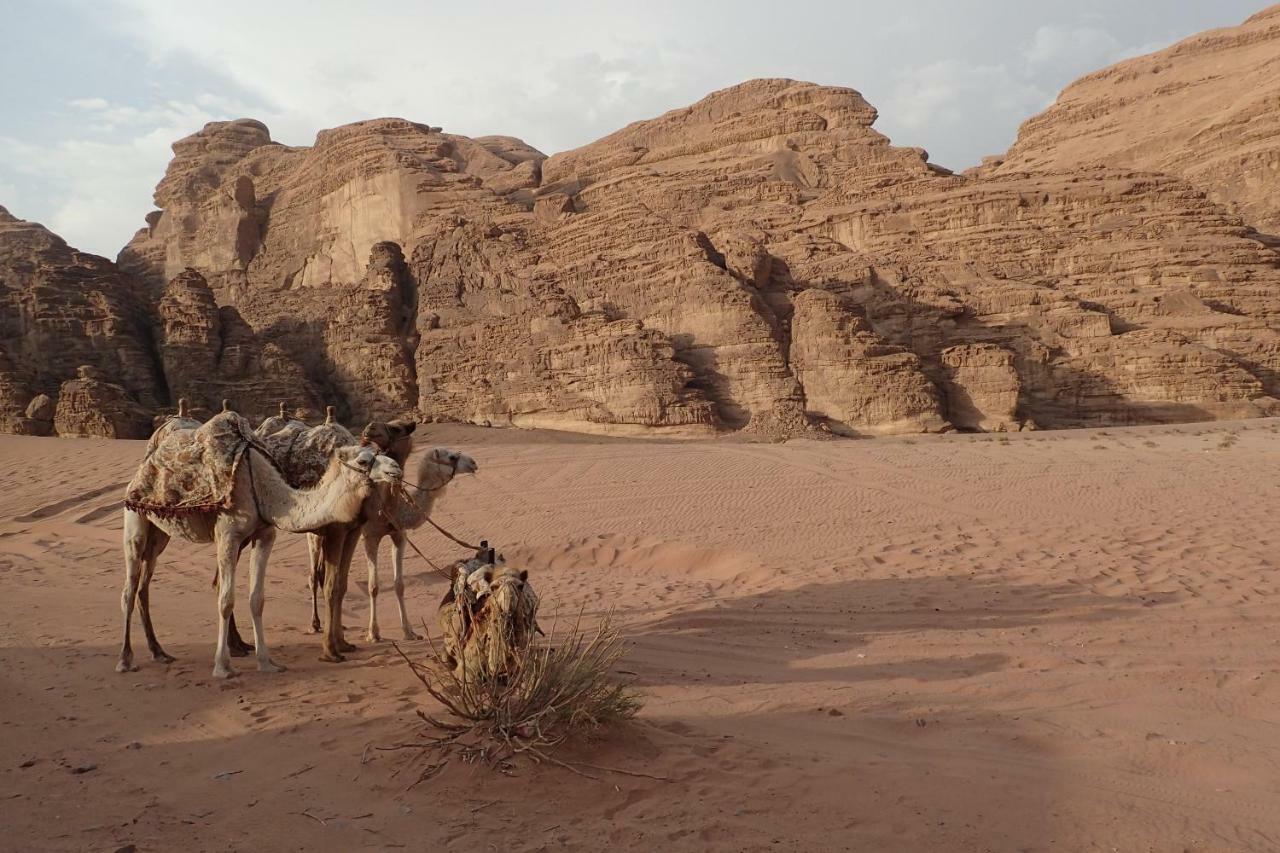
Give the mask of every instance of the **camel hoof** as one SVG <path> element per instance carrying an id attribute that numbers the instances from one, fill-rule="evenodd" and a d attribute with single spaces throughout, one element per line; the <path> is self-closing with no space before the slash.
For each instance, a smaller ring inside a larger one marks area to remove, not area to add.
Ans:
<path id="1" fill-rule="evenodd" d="M 138 667 L 131 662 L 122 660 L 117 663 L 116 670 L 119 673 L 134 672 L 138 670 Z"/>
<path id="2" fill-rule="evenodd" d="M 380 634 L 375 632 L 370 632 L 365 635 L 366 641 L 371 643 L 380 642 L 381 640 Z"/>
<path id="3" fill-rule="evenodd" d="M 215 666 L 212 674 L 214 679 L 229 679 L 234 678 L 238 675 L 237 671 L 229 667 L 225 668 Z"/>
<path id="4" fill-rule="evenodd" d="M 404 637 L 406 641 L 417 640 L 423 639 L 422 637 L 411 630 L 406 629 L 404 632 Z"/>
<path id="5" fill-rule="evenodd" d="M 153 652 L 153 659 L 158 662 L 166 664 L 172 663 L 176 661 L 175 657 L 163 651 Z"/>
<path id="6" fill-rule="evenodd" d="M 345 662 L 346 658 L 340 653 L 331 653 L 325 652 L 319 659 L 323 662 L 336 663 Z"/>
<path id="7" fill-rule="evenodd" d="M 339 652 L 345 652 L 347 653 L 359 650 L 357 646 L 345 640 L 340 640 L 337 645 Z"/>
<path id="8" fill-rule="evenodd" d="M 287 667 L 283 665 L 278 664 L 271 660 L 259 663 L 259 671 L 271 673 L 279 673 L 287 671 Z"/>
<path id="9" fill-rule="evenodd" d="M 322 627 L 320 622 L 317 620 L 312 622 L 311 627 L 311 633 L 316 634 L 320 634 L 322 631 Z"/>

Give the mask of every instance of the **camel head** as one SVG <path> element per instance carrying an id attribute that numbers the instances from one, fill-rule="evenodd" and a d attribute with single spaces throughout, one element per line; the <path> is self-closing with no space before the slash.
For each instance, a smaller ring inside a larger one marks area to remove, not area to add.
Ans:
<path id="1" fill-rule="evenodd" d="M 472 457 L 451 449 L 436 447 L 422 457 L 418 464 L 418 486 L 428 490 L 439 489 L 446 485 L 458 474 L 478 474 L 478 465 Z"/>
<path id="2" fill-rule="evenodd" d="M 527 648 L 535 633 L 538 598 L 529 584 L 527 570 L 517 570 L 501 563 L 485 570 L 484 577 L 488 585 L 487 593 L 480 600 L 480 609 L 476 617 L 480 629 L 476 638 L 483 648 L 483 664 L 489 675 L 500 676 L 506 675 L 517 656 Z"/>
<path id="3" fill-rule="evenodd" d="M 398 482 L 402 477 L 402 470 L 399 464 L 388 456 L 379 453 L 372 447 L 353 445 L 338 448 L 334 451 L 331 464 L 340 466 L 347 470 L 339 472 L 349 480 L 360 495 L 362 499 L 370 494 L 376 484 L 388 484 Z"/>
<path id="4" fill-rule="evenodd" d="M 369 422 L 361 433 L 360 440 L 362 445 L 375 445 L 383 452 L 402 464 L 407 459 L 413 448 L 413 434 L 416 428 L 416 422 L 405 419 L 398 419 L 386 422 Z"/>

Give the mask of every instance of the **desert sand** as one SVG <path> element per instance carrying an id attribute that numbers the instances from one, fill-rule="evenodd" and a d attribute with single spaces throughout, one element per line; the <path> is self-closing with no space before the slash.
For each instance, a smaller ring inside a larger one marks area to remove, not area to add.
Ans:
<path id="1" fill-rule="evenodd" d="M 164 556 L 152 590 L 158 634 L 177 664 L 151 663 L 138 633 L 140 671 L 118 675 L 121 494 L 142 453 L 142 442 L 0 436 L 0 696 L 0 849 L 29 851 L 312 850 L 1274 850 L 1280 847 L 1280 639 L 1273 509 L 1280 498 L 1280 421 L 776 444 L 647 441 L 428 425 L 424 441 L 467 450 L 482 466 L 442 503 L 436 519 L 465 537 L 489 536 L 539 584 L 545 621 L 614 610 L 631 643 L 625 668 L 647 703 L 636 722 L 556 752 L 563 758 L 662 778 L 590 770 L 597 782 L 556 766 L 519 762 L 513 777 L 455 760 L 440 776 L 406 792 L 414 772 L 406 753 L 374 750 L 417 737 L 416 709 L 432 706 L 388 642 L 364 643 L 364 567 L 357 557 L 345 623 L 360 648 L 345 665 L 320 663 L 318 639 L 310 634 L 303 537 L 282 534 L 270 572 L 266 622 L 283 675 L 259 674 L 246 659 L 232 682 L 210 679 L 215 627 L 211 550 L 175 541 Z M 412 554 L 408 563 L 410 615 L 428 622 L 444 585 Z M 460 555 L 457 547 L 427 529 L 413 538 L 437 562 Z M 396 636 L 393 596 L 382 596 L 384 634 Z M 427 642 L 401 644 L 413 656 L 427 655 Z"/>

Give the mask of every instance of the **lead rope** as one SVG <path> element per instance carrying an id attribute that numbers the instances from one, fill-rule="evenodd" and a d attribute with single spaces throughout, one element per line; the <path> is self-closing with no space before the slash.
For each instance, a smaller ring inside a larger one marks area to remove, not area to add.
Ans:
<path id="1" fill-rule="evenodd" d="M 425 520 L 440 533 L 455 543 L 473 551 L 480 551 L 482 547 L 462 540 L 450 533 L 438 524 L 428 515 Z M 402 479 L 401 484 L 406 485 L 421 491 L 431 492 L 435 490 L 425 488 L 418 485 Z M 457 476 L 457 470 L 458 460 L 454 459 L 452 463 L 453 471 L 450 481 Z M 388 518 L 388 523 L 391 523 Z"/>
<path id="2" fill-rule="evenodd" d="M 443 578 L 452 582 L 453 578 L 453 574 L 439 566 L 422 552 L 403 529 L 397 527 L 384 508 L 380 508 L 380 513 L 383 519 L 391 529 L 400 534 L 409 545 L 433 570 L 438 575 Z"/>
<path id="3" fill-rule="evenodd" d="M 274 526 L 272 522 L 268 521 L 262 513 L 256 487 L 256 481 L 253 469 L 252 454 L 253 447 L 247 439 L 244 439 L 244 446 L 243 453 L 248 467 L 251 490 L 255 506 L 255 510 L 258 516 L 260 521 L 270 526 Z"/>

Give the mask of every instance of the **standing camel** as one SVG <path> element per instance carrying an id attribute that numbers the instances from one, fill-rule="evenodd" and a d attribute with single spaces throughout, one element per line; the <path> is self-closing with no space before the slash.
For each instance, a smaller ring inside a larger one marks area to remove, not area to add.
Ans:
<path id="1" fill-rule="evenodd" d="M 371 515 L 377 513 L 381 504 L 378 496 L 385 490 L 385 485 L 368 495 L 355 516 L 308 532 L 308 547 L 311 558 L 309 582 L 313 603 L 312 627 L 315 632 L 321 632 L 317 593 L 323 590 L 328 619 L 322 638 L 322 660 L 332 662 L 344 661 L 343 653 L 356 649 L 344 638 L 341 615 L 351 560 L 361 525 Z M 333 421 L 333 409 L 329 407 L 326 423 L 309 429 L 299 429 L 296 421 L 261 439 L 292 483 L 302 484 L 314 481 L 323 470 L 323 461 L 330 448 L 356 442 L 354 437 L 345 427 Z M 412 449 L 412 435 L 417 425 L 411 421 L 395 420 L 385 423 L 370 423 L 360 438 L 361 444 L 377 448 L 401 466 Z"/>
<path id="2" fill-rule="evenodd" d="M 136 595 L 150 651 L 156 660 L 172 661 L 156 639 L 149 612 L 149 586 L 157 560 L 172 536 L 215 545 L 218 567 L 218 611 L 220 619 L 213 674 L 217 678 L 233 677 L 228 640 L 234 597 L 234 576 L 241 550 L 251 544 L 250 604 L 259 670 L 276 672 L 284 669 L 270 659 L 262 624 L 265 572 L 277 527 L 295 533 L 353 521 L 376 485 L 400 479 L 401 466 L 370 448 L 352 445 L 333 449 L 323 473 L 313 487 L 296 490 L 288 483 L 266 451 L 251 435 L 248 423 L 235 413 L 223 412 L 198 430 L 171 429 L 153 450 L 157 455 L 188 460 L 191 467 L 169 485 L 194 489 L 215 481 L 222 494 L 200 494 L 214 499 L 174 506 L 147 502 L 145 488 L 155 470 L 150 451 L 129 489 L 124 519 L 125 582 L 122 596 L 123 638 L 117 672 L 135 670 L 130 640 L 131 618 Z M 203 457 L 196 450 L 199 439 L 211 437 L 222 445 L 205 444 Z M 210 476 L 217 467 L 229 484 Z"/>
<path id="3" fill-rule="evenodd" d="M 408 640 L 420 639 L 410 626 L 404 599 L 403 565 L 407 531 L 421 527 L 430 516 L 435 503 L 458 474 L 478 473 L 477 463 L 470 456 L 445 448 L 435 448 L 418 461 L 416 483 L 403 482 L 412 489 L 410 494 L 395 500 L 390 487 L 380 487 L 370 501 L 382 504 L 376 511 L 369 512 L 362 528 L 362 533 L 368 571 L 369 620 L 366 639 L 371 642 L 381 640 L 376 609 L 379 590 L 378 573 L 378 549 L 383 538 L 389 536 L 393 546 L 393 582 L 404 638 Z"/>

